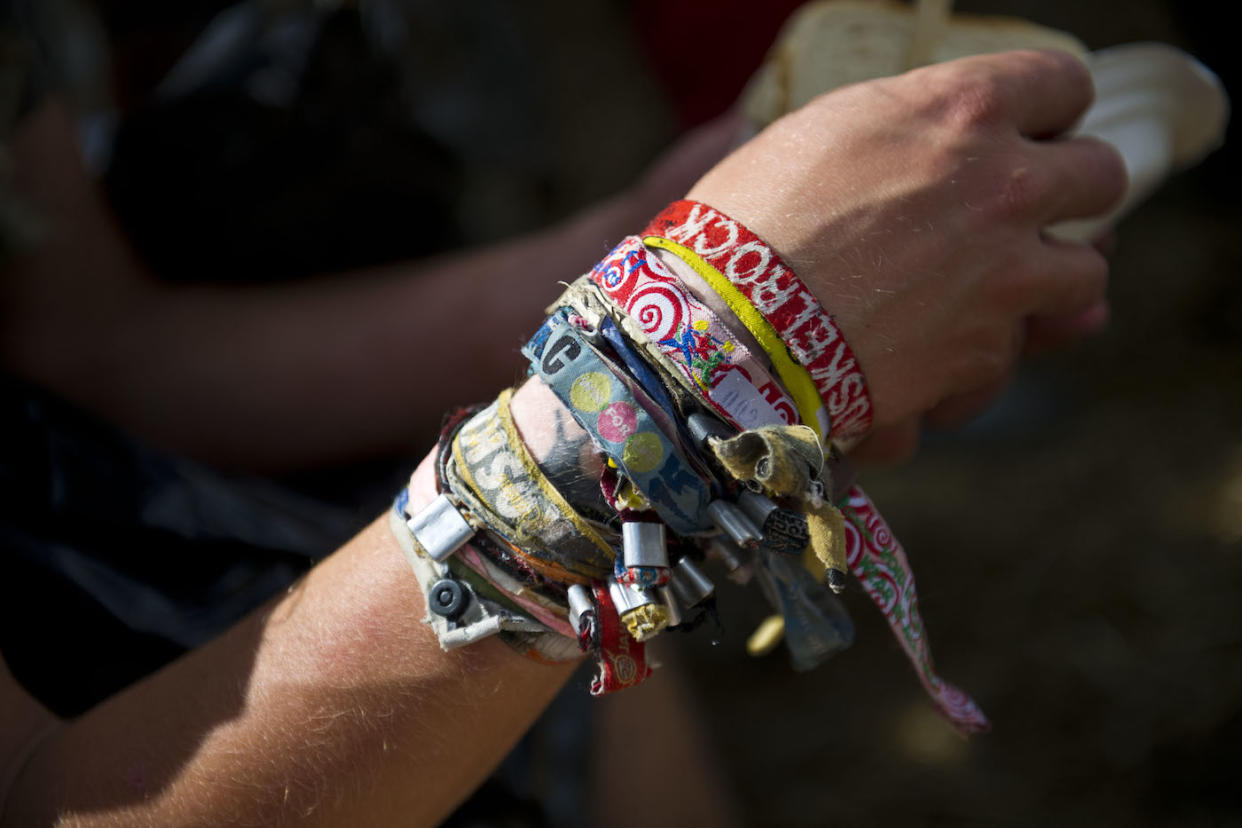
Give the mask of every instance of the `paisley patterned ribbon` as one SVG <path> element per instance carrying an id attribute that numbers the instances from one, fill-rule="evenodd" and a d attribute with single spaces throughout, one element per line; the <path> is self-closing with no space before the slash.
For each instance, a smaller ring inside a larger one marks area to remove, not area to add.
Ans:
<path id="1" fill-rule="evenodd" d="M 813 294 L 768 245 L 736 221 L 701 203 L 684 200 L 672 203 L 652 221 L 642 235 L 664 238 L 686 245 L 729 279 L 776 329 L 797 361 L 808 370 L 827 408 L 832 424 L 831 436 L 838 439 L 858 437 L 866 433 L 871 424 L 871 406 L 862 369 L 838 327 Z"/>
<path id="2" fill-rule="evenodd" d="M 884 615 L 911 662 L 926 690 L 946 717 L 963 734 L 986 731 L 989 727 L 988 720 L 973 699 L 957 687 L 943 680 L 934 670 L 930 649 L 919 610 L 913 575 L 904 551 L 871 501 L 859 486 L 853 486 L 845 503 L 841 504 L 846 520 L 847 561 L 853 574 Z"/>

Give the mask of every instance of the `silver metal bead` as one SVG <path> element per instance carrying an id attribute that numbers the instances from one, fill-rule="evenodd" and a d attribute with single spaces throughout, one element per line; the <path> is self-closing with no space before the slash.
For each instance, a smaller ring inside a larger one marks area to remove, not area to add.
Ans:
<path id="1" fill-rule="evenodd" d="M 664 524 L 629 521 L 622 524 L 623 561 L 626 567 L 669 567 L 666 541 L 666 530 Z"/>
<path id="2" fill-rule="evenodd" d="M 718 500 L 710 502 L 707 509 L 710 518 L 717 528 L 726 533 L 736 544 L 744 549 L 755 549 L 761 542 L 762 538 L 760 532 L 742 510 L 732 503 L 724 500 Z"/>
<path id="3" fill-rule="evenodd" d="M 726 439 L 735 435 L 736 431 L 713 416 L 699 412 L 692 414 L 687 418 L 686 425 L 694 444 L 701 448 L 706 446 L 707 438 L 713 436 Z"/>
<path id="4" fill-rule="evenodd" d="M 684 618 L 680 605 L 672 590 L 668 587 L 659 587 L 657 591 L 662 602 L 668 612 L 668 627 L 674 627 L 679 625 L 683 622 Z"/>
<path id="5" fill-rule="evenodd" d="M 672 570 L 670 582 L 671 590 L 681 604 L 687 607 L 694 607 L 706 600 L 714 594 L 714 585 L 691 559 L 683 557 Z"/>
<path id="6" fill-rule="evenodd" d="M 445 494 L 440 494 L 425 507 L 406 522 L 415 540 L 427 555 L 437 562 L 443 561 L 468 541 L 473 535 L 475 531 Z"/>
<path id="7" fill-rule="evenodd" d="M 639 590 L 631 588 L 612 579 L 609 584 L 609 593 L 617 610 L 618 614 L 623 616 L 628 612 L 649 605 L 657 603 L 656 598 L 651 594 L 652 590 Z"/>
<path id="8" fill-rule="evenodd" d="M 595 607 L 586 588 L 580 584 L 574 584 L 569 587 L 567 595 L 569 610 L 569 621 L 576 633 L 581 633 L 581 617 L 588 612 L 594 612 Z"/>
<path id="9" fill-rule="evenodd" d="M 708 547 L 710 552 L 715 555 L 728 571 L 732 572 L 742 567 L 745 563 L 740 555 L 742 551 L 726 539 L 718 536 L 710 540 Z"/>
<path id="10" fill-rule="evenodd" d="M 738 505 L 757 527 L 763 527 L 766 520 L 773 512 L 781 507 L 765 496 L 744 488 L 740 493 L 737 501 Z"/>

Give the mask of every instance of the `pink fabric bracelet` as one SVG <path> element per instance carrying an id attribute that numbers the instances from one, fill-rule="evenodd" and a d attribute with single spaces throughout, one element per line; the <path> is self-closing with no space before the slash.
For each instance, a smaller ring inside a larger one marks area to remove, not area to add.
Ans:
<path id="1" fill-rule="evenodd" d="M 628 237 L 590 272 L 590 278 L 617 307 L 635 321 L 655 346 L 696 386 L 700 397 L 740 430 L 776 424 L 793 424 L 799 420 L 793 403 L 760 362 L 718 317 L 685 287 L 678 278 L 655 259 L 637 237 Z"/>

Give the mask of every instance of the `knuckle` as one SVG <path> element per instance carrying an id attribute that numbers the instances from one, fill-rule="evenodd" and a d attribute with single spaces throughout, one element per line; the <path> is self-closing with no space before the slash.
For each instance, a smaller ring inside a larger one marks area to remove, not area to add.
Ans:
<path id="1" fill-rule="evenodd" d="M 980 157 L 963 175 L 969 183 L 966 192 L 971 209 L 971 217 L 977 230 L 987 233 L 989 238 L 994 238 L 1007 227 L 1011 230 L 1022 229 L 1033 222 L 1045 210 L 1053 196 L 1054 182 L 1052 171 L 1020 152 L 992 149 L 988 154 Z"/>
<path id="2" fill-rule="evenodd" d="M 958 130 L 971 131 L 994 125 L 1003 118 L 1006 104 L 999 83 L 991 74 L 967 67 L 960 67 L 955 71 L 946 73 L 933 88 L 934 99 L 949 124 Z"/>
<path id="3" fill-rule="evenodd" d="M 1014 51 L 998 57 L 1009 58 L 1021 65 L 1021 72 L 1027 76 L 1041 75 L 1051 80 L 1062 95 L 1082 101 L 1085 107 L 1094 97 L 1094 84 L 1089 68 L 1082 58 L 1070 52 L 1058 49 L 1027 49 Z"/>
<path id="4" fill-rule="evenodd" d="M 1021 218 L 1034 214 L 1046 198 L 1048 190 L 1048 178 L 1040 167 L 1015 160 L 1008 165 L 1006 171 L 998 178 L 999 189 L 992 203 L 994 214 L 1002 218 Z"/>

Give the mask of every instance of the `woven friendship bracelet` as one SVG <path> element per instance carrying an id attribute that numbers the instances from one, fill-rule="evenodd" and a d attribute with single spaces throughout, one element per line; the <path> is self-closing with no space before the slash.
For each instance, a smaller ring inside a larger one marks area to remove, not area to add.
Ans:
<path id="1" fill-rule="evenodd" d="M 796 417 L 790 400 L 769 376 L 762 365 L 705 304 L 701 302 L 655 259 L 648 259 L 646 247 L 637 237 L 628 237 L 591 271 L 590 278 L 619 311 L 636 321 L 642 332 L 692 384 L 699 397 L 736 427 L 744 429 L 780 422 L 792 424 Z M 817 396 L 814 405 L 821 406 Z"/>
<path id="2" fill-rule="evenodd" d="M 509 393 L 455 429 L 439 453 L 442 494 L 407 522 L 417 542 L 437 551 L 417 556 L 428 577 L 456 577 L 471 597 L 469 613 L 436 626 L 443 647 L 496 633 L 535 658 L 557 660 L 568 643 L 594 653 L 599 663 L 593 694 L 634 686 L 649 673 L 643 641 L 668 627 L 687 629 L 709 614 L 715 588 L 695 565 L 709 540 L 730 569 L 749 561 L 764 592 L 781 614 L 777 620 L 797 669 L 808 669 L 849 644 L 854 632 L 844 608 L 830 593 L 844 587 L 843 569 L 854 575 L 888 622 L 937 707 L 964 733 L 988 727 L 976 703 L 934 672 L 908 560 L 866 495 L 844 475 L 824 475 L 825 431 L 836 440 L 864 434 L 870 419 L 870 402 L 856 361 L 828 315 L 770 249 L 737 223 L 703 205 L 683 201 L 658 218 L 645 241 L 629 238 L 593 271 L 572 285 L 523 351 L 539 376 L 607 458 L 599 486 L 620 520 L 621 539 L 579 516 L 534 463 L 508 411 Z M 661 247 L 685 261 L 721 296 L 769 355 L 752 352 L 646 246 Z M 726 376 L 751 389 L 720 395 Z M 444 581 L 423 587 L 430 605 Z"/>
<path id="3" fill-rule="evenodd" d="M 871 427 L 871 406 L 862 369 L 838 327 L 811 292 L 768 245 L 736 221 L 701 203 L 684 200 L 672 203 L 650 223 L 641 236 L 668 239 L 685 245 L 724 275 L 774 327 L 797 361 L 807 369 L 827 408 L 832 424 L 831 436 L 837 438 L 861 437 Z"/>
<path id="4" fill-rule="evenodd" d="M 580 640 L 575 624 L 567 621 L 566 584 L 584 583 L 539 557 L 535 550 L 518 548 L 505 534 L 513 529 L 506 522 L 498 532 L 499 519 L 489 503 L 477 498 L 458 471 L 456 459 L 450 448 L 474 425 L 485 436 L 476 445 L 483 447 L 476 462 L 494 462 L 500 440 L 496 423 L 503 429 L 515 458 L 529 457 L 509 413 L 510 390 L 504 391 L 496 402 L 446 429 L 438 465 L 444 487 L 460 493 L 463 501 L 489 527 L 477 533 L 449 559 L 447 567 L 469 589 L 479 606 L 502 608 L 510 613 L 496 631 L 507 644 L 535 660 L 551 662 L 574 660 L 579 656 Z M 595 692 L 607 692 L 632 686 L 647 677 L 644 643 L 634 639 L 611 602 L 598 609 L 596 633 L 586 648 L 595 654 L 599 664 Z M 592 533 L 592 543 L 611 557 L 612 549 L 566 502 L 532 461 L 525 479 L 505 496 L 531 501 L 533 507 Z M 589 581 L 592 593 L 609 580 L 607 574 Z M 511 619 L 529 617 L 538 623 L 526 628 Z M 485 497 L 507 487 L 483 487 Z M 554 493 L 541 507 L 538 503 L 549 493 Z M 517 577 L 510 571 L 515 568 L 523 574 Z M 475 469 L 475 477 L 486 476 Z"/>
<path id="5" fill-rule="evenodd" d="M 831 425 L 818 390 L 806 369 L 791 358 L 789 350 L 775 329 L 737 288 L 709 263 L 684 245 L 658 237 L 647 237 L 646 243 L 673 253 L 696 272 L 726 303 L 768 355 L 777 373 L 793 398 L 801 422 L 811 427 L 822 443 L 829 437 Z"/>
<path id="6" fill-rule="evenodd" d="M 811 670 L 854 642 L 854 626 L 841 601 L 821 583 L 817 582 L 797 560 L 785 555 L 761 549 L 756 556 L 756 577 L 772 605 L 779 609 L 784 622 L 784 637 L 794 668 L 801 671 Z"/>
<path id="7" fill-rule="evenodd" d="M 494 422 L 478 432 L 479 442 L 475 448 L 488 461 L 487 479 L 498 481 L 499 495 L 512 511 L 526 510 L 517 519 L 549 549 L 557 550 L 557 557 L 588 565 L 579 570 L 567 563 L 567 567 L 593 578 L 601 577 L 608 570 L 615 553 L 613 547 L 587 521 L 583 520 L 546 477 L 532 458 L 513 421 L 511 410 L 512 390 L 507 389 L 498 396 L 495 405 Z M 475 435 L 471 428 L 473 421 L 463 428 L 458 440 L 463 443 Z M 473 476 L 480 481 L 485 475 L 480 471 Z M 504 441 L 503 446 L 497 444 L 502 434 Z M 497 434 L 497 423 L 502 433 Z"/>
<path id="8" fill-rule="evenodd" d="M 471 516 L 480 522 L 495 540 L 497 549 L 513 570 L 529 574 L 528 580 L 545 579 L 553 583 L 571 584 L 588 582 L 591 576 L 569 569 L 540 546 L 536 538 L 519 534 L 511 524 L 493 510 L 487 498 L 493 493 L 487 488 L 477 488 L 468 468 L 459 463 L 460 451 L 455 443 L 444 455 L 442 467 L 448 490 L 454 493 Z"/>
<path id="9" fill-rule="evenodd" d="M 649 412 L 581 336 L 563 313 L 552 315 L 523 351 L 538 374 L 560 399 L 572 415 L 648 499 L 667 525 L 679 534 L 690 535 L 713 529 L 705 511 L 710 498 L 710 486 L 699 477 L 682 453 L 653 421 Z"/>
<path id="10" fill-rule="evenodd" d="M 606 586 L 596 583 L 591 589 L 591 597 L 597 610 L 593 611 L 594 623 L 590 624 L 596 639 L 591 645 L 599 654 L 597 675 L 593 678 L 590 689 L 591 695 L 600 695 L 638 685 L 652 673 L 645 656 L 645 644 L 632 638 L 620 621 L 617 609 Z"/>

